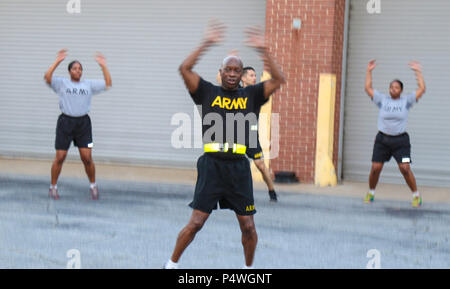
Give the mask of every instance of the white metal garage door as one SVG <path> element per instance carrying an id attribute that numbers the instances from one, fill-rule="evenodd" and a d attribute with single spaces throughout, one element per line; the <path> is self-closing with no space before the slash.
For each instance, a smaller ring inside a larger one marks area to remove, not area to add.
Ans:
<path id="1" fill-rule="evenodd" d="M 427 91 L 420 101 L 410 110 L 408 129 L 412 145 L 412 167 L 419 185 L 427 185 L 450 186 L 450 127 L 450 101 L 448 85 L 450 78 L 450 34 L 447 29 L 450 25 L 450 1 L 444 0 L 425 1 L 417 0 L 381 0 L 381 12 L 370 14 L 367 8 L 367 1 L 355 0 L 351 2 L 349 29 L 349 39 L 345 104 L 343 166 L 344 179 L 367 181 L 370 168 L 373 144 L 377 129 L 377 119 L 378 109 L 364 92 L 365 73 L 368 61 L 373 58 L 377 59 L 378 65 L 373 73 L 373 87 L 387 94 L 390 81 L 399 77 L 405 84 L 404 92 L 414 91 L 417 87 L 414 74 L 407 65 L 410 60 L 419 60 L 423 65 Z M 382 173 L 380 182 L 404 183 L 394 160 L 391 160 Z"/>
<path id="2" fill-rule="evenodd" d="M 246 65 L 251 65 L 261 72 L 262 64 L 255 52 L 243 44 L 245 26 L 257 24 L 265 26 L 265 1 L 255 0 L 248 1 L 230 0 L 200 0 L 184 1 L 142 0 L 122 1 L 80 0 L 81 13 L 69 14 L 66 9 L 67 1 L 55 0 L 29 1 L 19 0 L 2 0 L 0 7 L 0 156 L 32 156 L 48 158 L 53 156 L 56 120 L 59 114 L 57 97 L 46 85 L 43 80 L 44 73 L 54 60 L 59 49 L 68 48 L 69 56 L 54 73 L 60 76 L 68 76 L 67 67 L 70 60 L 77 59 L 83 64 L 85 78 L 102 78 L 102 73 L 93 56 L 96 50 L 106 55 L 113 82 L 113 88 L 108 92 L 94 96 L 91 113 L 95 146 L 94 155 L 96 160 L 116 161 L 173 166 L 192 166 L 201 150 L 172 148 L 170 135 L 178 127 L 170 124 L 174 113 L 188 113 L 193 121 L 194 107 L 178 72 L 178 67 L 184 59 L 199 43 L 209 19 L 216 18 L 226 23 L 228 27 L 225 42 L 209 51 L 195 68 L 206 80 L 214 81 L 221 61 L 228 51 L 237 48 Z M 70 154 L 73 159 L 78 153 L 72 146 Z"/>

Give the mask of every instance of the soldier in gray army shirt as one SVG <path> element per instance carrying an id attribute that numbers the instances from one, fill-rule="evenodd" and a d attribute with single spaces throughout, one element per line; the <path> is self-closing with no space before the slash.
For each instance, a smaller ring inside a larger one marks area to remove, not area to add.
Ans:
<path id="1" fill-rule="evenodd" d="M 372 157 L 372 166 L 369 178 L 369 190 L 364 200 L 365 203 L 372 203 L 374 200 L 375 189 L 383 166 L 393 156 L 397 162 L 400 170 L 413 194 L 412 207 L 420 207 L 422 203 L 422 199 L 420 194 L 417 189 L 416 181 L 410 167 L 411 159 L 410 153 L 411 147 L 409 136 L 406 130 L 409 109 L 420 99 L 425 92 L 425 83 L 423 78 L 421 65 L 417 62 L 410 62 L 409 66 L 415 73 L 418 85 L 418 89 L 414 92 L 402 97 L 403 83 L 399 80 L 394 80 L 390 83 L 389 96 L 381 93 L 372 88 L 372 70 L 376 67 L 375 60 L 371 60 L 368 65 L 367 69 L 365 87 L 366 92 L 379 109 L 378 124 L 378 133 L 375 140 Z"/>
<path id="2" fill-rule="evenodd" d="M 93 145 L 91 120 L 88 114 L 90 110 L 92 95 L 102 92 L 112 85 L 110 73 L 107 68 L 104 56 L 99 53 L 96 56 L 96 60 L 100 66 L 104 75 L 104 79 L 100 80 L 81 80 L 82 72 L 82 66 L 80 62 L 76 61 L 72 61 L 68 67 L 70 78 L 58 77 L 53 76 L 53 72 L 57 67 L 67 56 L 67 50 L 64 49 L 58 52 L 57 58 L 45 74 L 44 78 L 47 83 L 59 97 L 59 106 L 62 112 L 58 119 L 56 130 L 56 136 L 55 143 L 56 155 L 51 170 L 51 183 L 49 191 L 49 196 L 55 200 L 59 199 L 57 185 L 57 181 L 69 148 L 72 141 L 78 147 L 81 159 L 85 167 L 86 172 L 90 182 L 90 192 L 93 199 L 97 200 L 99 196 L 98 189 L 95 180 L 95 167 L 92 157 L 92 149 Z"/>

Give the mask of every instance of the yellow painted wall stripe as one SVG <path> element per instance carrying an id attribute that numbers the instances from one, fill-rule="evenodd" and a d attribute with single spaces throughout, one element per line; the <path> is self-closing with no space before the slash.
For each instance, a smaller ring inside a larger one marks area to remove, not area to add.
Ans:
<path id="1" fill-rule="evenodd" d="M 336 74 L 320 74 L 318 106 L 317 123 L 316 145 L 315 168 L 315 184 L 321 186 L 335 186 L 337 183 L 336 171 L 332 161 L 333 157 L 334 125 L 335 104 L 336 90 Z"/>
<path id="2" fill-rule="evenodd" d="M 266 114 L 266 119 L 260 118 L 258 126 L 260 143 L 263 150 L 264 160 L 265 165 L 268 169 L 270 165 L 270 144 L 271 122 L 272 102 L 272 98 L 271 96 L 268 102 L 267 102 L 261 107 L 260 114 Z M 253 162 L 251 162 L 251 167 L 252 177 L 254 181 L 263 181 L 262 175 L 257 168 Z M 266 71 L 263 71 L 260 81 L 261 82 L 271 79 L 270 73 Z"/>

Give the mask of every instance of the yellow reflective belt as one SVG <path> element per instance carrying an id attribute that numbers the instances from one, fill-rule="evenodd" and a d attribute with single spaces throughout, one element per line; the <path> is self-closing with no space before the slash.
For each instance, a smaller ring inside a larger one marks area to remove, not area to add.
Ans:
<path id="1" fill-rule="evenodd" d="M 218 143 L 208 143 L 204 145 L 204 151 L 207 152 L 216 152 L 220 151 L 220 144 Z"/>
<path id="2" fill-rule="evenodd" d="M 245 154 L 246 150 L 246 146 L 238 144 L 233 144 L 233 153 L 241 154 Z"/>
<path id="3" fill-rule="evenodd" d="M 228 152 L 229 148 L 229 144 L 227 143 L 224 144 L 224 149 L 223 150 L 224 152 Z"/>
<path id="4" fill-rule="evenodd" d="M 206 143 L 208 144 L 204 144 L 204 151 L 207 152 L 229 152 L 227 151 L 231 148 L 230 147 L 229 143 L 222 144 L 218 143 Z M 236 154 L 245 154 L 246 152 L 246 146 L 244 145 L 237 144 L 233 144 L 233 150 L 232 152 Z M 223 149 L 220 148 L 223 147 Z"/>

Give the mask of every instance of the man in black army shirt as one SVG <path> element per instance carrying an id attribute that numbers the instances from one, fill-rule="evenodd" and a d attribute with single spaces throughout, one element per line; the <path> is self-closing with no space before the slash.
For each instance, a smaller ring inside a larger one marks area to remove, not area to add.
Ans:
<path id="1" fill-rule="evenodd" d="M 194 209 L 187 225 L 179 233 L 172 256 L 164 266 L 168 269 L 178 268 L 178 262 L 183 252 L 192 241 L 218 203 L 221 209 L 227 208 L 235 211 L 242 233 L 242 241 L 245 258 L 245 268 L 252 268 L 257 241 L 257 236 L 253 216 L 256 212 L 253 197 L 253 190 L 250 166 L 245 154 L 246 148 L 250 146 L 256 147 L 256 134 L 252 140 L 249 129 L 253 121 L 257 119 L 256 112 L 285 81 L 284 77 L 269 54 L 264 42 L 264 36 L 261 30 L 257 28 L 251 28 L 246 31 L 248 38 L 247 45 L 256 49 L 261 55 L 272 76 L 270 80 L 244 88 L 239 88 L 239 84 L 243 71 L 243 62 L 236 56 L 229 56 L 224 59 L 220 71 L 222 82 L 221 86 L 216 86 L 204 80 L 196 73 L 192 69 L 200 57 L 207 49 L 221 41 L 225 27 L 221 23 L 211 22 L 203 41 L 200 46 L 185 59 L 179 69 L 186 86 L 193 100 L 201 109 L 203 140 L 205 153 L 198 160 L 197 167 L 198 175 L 194 198 L 190 205 Z"/>

